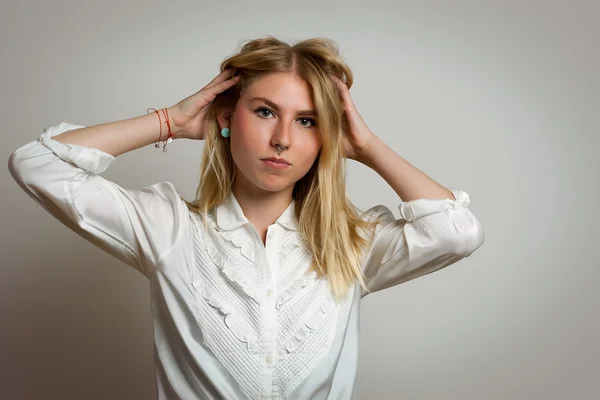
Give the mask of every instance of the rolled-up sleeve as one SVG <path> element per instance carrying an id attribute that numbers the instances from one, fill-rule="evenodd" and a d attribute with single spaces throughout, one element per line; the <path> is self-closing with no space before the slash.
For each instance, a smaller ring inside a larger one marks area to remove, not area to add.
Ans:
<path id="1" fill-rule="evenodd" d="M 470 201 L 469 195 L 465 191 L 458 189 L 450 189 L 456 199 L 420 199 L 403 202 L 399 205 L 400 218 L 396 218 L 388 208 L 380 205 L 371 208 L 364 213 L 364 218 L 368 220 L 379 218 L 372 241 L 363 259 L 362 266 L 368 291 L 363 289 L 362 296 L 406 282 L 431 273 L 450 265 L 470 255 L 483 244 L 485 236 L 483 227 L 468 208 Z"/>
<path id="2" fill-rule="evenodd" d="M 172 250 L 184 231 L 189 220 L 187 206 L 173 185 L 168 182 L 157 183 L 139 190 L 126 189 L 100 176 L 116 158 L 98 149 L 69 144 L 62 144 L 52 138 L 58 134 L 85 126 L 62 122 L 44 130 L 39 139 L 28 143 L 15 150 L 9 158 L 9 171 L 19 186 L 39 204 L 62 223 L 92 243 L 149 277 L 158 262 Z"/>

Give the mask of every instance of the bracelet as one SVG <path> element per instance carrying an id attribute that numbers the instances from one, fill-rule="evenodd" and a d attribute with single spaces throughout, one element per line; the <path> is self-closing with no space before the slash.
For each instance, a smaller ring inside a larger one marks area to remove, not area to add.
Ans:
<path id="1" fill-rule="evenodd" d="M 159 126 L 160 130 L 159 137 L 157 142 L 155 142 L 155 148 L 159 148 L 159 143 L 162 136 L 162 123 L 160 113 L 156 110 L 152 108 L 148 108 L 147 111 L 148 114 L 150 109 L 157 113 L 159 120 Z"/>
<path id="2" fill-rule="evenodd" d="M 165 122 L 167 125 L 168 130 L 168 134 L 167 139 L 163 141 L 163 152 L 167 152 L 167 144 L 171 143 L 173 139 L 173 136 L 168 115 L 168 111 L 165 107 L 165 109 L 161 109 L 165 117 Z M 158 140 L 155 144 L 155 148 L 159 148 L 162 136 L 162 124 L 163 124 L 160 113 L 156 109 L 148 108 L 147 113 L 151 110 L 155 112 L 158 116 L 159 120 L 159 136 Z"/>
<path id="3" fill-rule="evenodd" d="M 173 135 L 171 131 L 171 128 L 168 113 L 168 109 L 164 107 L 163 112 L 166 116 L 165 118 L 168 129 L 168 134 L 166 142 L 164 144 L 163 148 L 163 152 L 166 152 L 167 150 L 166 146 L 171 143 L 173 139 Z"/>

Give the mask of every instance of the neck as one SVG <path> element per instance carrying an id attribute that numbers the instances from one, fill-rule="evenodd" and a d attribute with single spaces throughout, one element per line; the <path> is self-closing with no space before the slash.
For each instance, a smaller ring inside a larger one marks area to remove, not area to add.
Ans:
<path id="1" fill-rule="evenodd" d="M 256 188 L 252 189 L 248 189 L 238 184 L 234 184 L 233 192 L 245 215 L 259 232 L 265 230 L 268 226 L 273 224 L 290 205 L 293 199 L 293 186 L 278 192 L 269 192 Z"/>

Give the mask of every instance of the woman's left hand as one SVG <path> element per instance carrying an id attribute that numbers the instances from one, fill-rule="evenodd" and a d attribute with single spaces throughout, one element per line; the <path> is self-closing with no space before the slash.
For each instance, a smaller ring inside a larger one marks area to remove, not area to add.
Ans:
<path id="1" fill-rule="evenodd" d="M 345 155 L 348 158 L 359 161 L 362 154 L 368 149 L 372 142 L 377 137 L 370 130 L 363 119 L 360 115 L 353 101 L 347 86 L 342 80 L 334 76 L 333 78 L 336 82 L 339 88 L 343 104 L 344 111 L 343 118 L 344 143 Z"/>

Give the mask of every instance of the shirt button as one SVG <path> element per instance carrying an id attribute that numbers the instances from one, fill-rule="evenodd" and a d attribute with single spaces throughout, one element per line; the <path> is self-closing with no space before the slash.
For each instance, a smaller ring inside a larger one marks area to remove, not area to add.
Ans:
<path id="1" fill-rule="evenodd" d="M 269 298 L 272 297 L 273 293 L 274 292 L 270 289 L 268 289 L 266 293 Z"/>
<path id="2" fill-rule="evenodd" d="M 271 232 L 269 232 L 267 236 L 269 239 L 273 239 L 274 238 L 274 234 Z"/>
<path id="3" fill-rule="evenodd" d="M 265 359 L 266 363 L 271 364 L 272 364 L 273 360 L 272 356 L 268 355 L 270 356 L 266 356 Z"/>

